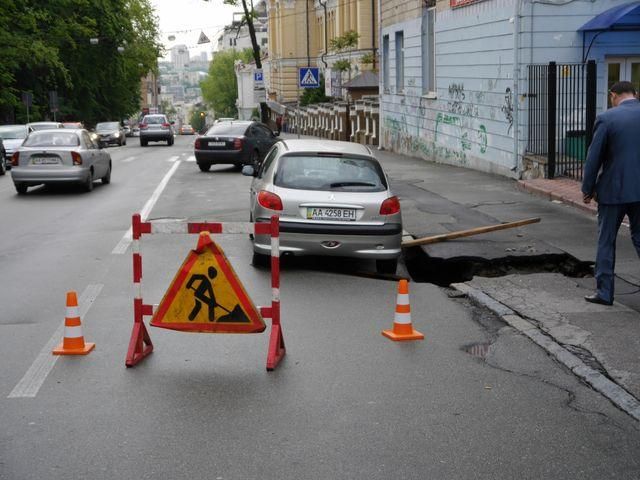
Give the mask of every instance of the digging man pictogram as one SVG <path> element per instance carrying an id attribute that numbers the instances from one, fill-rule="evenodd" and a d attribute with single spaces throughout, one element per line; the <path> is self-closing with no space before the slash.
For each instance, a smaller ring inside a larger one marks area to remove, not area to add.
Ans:
<path id="1" fill-rule="evenodd" d="M 186 289 L 194 291 L 194 306 L 188 317 L 189 321 L 194 321 L 202 308 L 202 304 L 206 304 L 208 311 L 208 318 L 209 322 L 215 322 L 215 308 L 218 307 L 229 313 L 218 318 L 218 322 L 249 323 L 250 321 L 238 303 L 231 311 L 218 303 L 217 303 L 212 283 L 213 279 L 217 277 L 217 270 L 213 267 L 209 267 L 207 271 L 207 276 L 200 274 L 193 274 L 189 279 L 186 285 Z M 194 285 L 199 282 L 198 286 Z"/>

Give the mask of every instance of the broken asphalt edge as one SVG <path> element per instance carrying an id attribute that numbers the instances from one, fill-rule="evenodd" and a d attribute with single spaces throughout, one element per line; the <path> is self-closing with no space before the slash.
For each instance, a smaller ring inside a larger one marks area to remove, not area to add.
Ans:
<path id="1" fill-rule="evenodd" d="M 575 355 L 564 348 L 551 337 L 543 333 L 539 328 L 487 294 L 464 283 L 455 283 L 450 286 L 460 292 L 466 294 L 471 301 L 490 310 L 506 323 L 526 336 L 587 383 L 598 392 L 607 398 L 617 407 L 625 412 L 636 420 L 640 422 L 640 401 L 619 385 L 611 380 L 601 373 L 588 366 Z"/>

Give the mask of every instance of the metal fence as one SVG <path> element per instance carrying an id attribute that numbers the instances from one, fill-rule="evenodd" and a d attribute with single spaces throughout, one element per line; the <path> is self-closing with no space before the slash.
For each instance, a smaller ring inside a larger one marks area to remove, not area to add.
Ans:
<path id="1" fill-rule="evenodd" d="M 582 64 L 558 64 L 554 62 L 544 65 L 528 65 L 529 90 L 527 96 L 529 100 L 527 153 L 547 157 L 547 177 L 566 176 L 581 180 L 588 147 L 591 142 L 596 113 L 596 99 L 597 73 L 595 60 Z"/>

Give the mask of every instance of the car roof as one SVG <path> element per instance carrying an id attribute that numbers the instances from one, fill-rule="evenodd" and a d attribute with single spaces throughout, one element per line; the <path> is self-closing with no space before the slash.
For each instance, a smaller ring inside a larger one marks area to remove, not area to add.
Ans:
<path id="1" fill-rule="evenodd" d="M 58 125 L 62 124 L 60 122 L 50 121 L 40 121 L 38 122 L 30 122 L 26 125 Z"/>
<path id="2" fill-rule="evenodd" d="M 28 126 L 25 124 L 3 124 L 5 125 L 0 125 L 0 128 L 13 128 L 20 127 L 25 128 Z"/>
<path id="3" fill-rule="evenodd" d="M 322 140 L 310 139 L 285 139 L 280 141 L 285 147 L 288 153 L 304 153 L 318 152 L 327 153 L 339 153 L 349 155 L 360 155 L 373 156 L 371 150 L 367 147 L 361 144 L 343 141 Z"/>

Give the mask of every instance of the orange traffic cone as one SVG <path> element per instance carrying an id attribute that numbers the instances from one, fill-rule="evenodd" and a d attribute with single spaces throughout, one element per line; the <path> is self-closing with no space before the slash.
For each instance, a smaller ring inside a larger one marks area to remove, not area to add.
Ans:
<path id="1" fill-rule="evenodd" d="M 409 298 L 408 284 L 407 280 L 400 280 L 398 286 L 397 301 L 394 322 L 392 330 L 386 330 L 382 331 L 382 335 L 394 341 L 399 341 L 420 340 L 424 339 L 424 335 L 413 329 L 411 321 L 411 316 Z"/>
<path id="2" fill-rule="evenodd" d="M 51 352 L 55 355 L 86 355 L 95 347 L 95 343 L 85 343 L 83 336 L 76 292 L 71 291 L 67 292 L 66 303 L 66 312 L 64 334 L 63 342 Z"/>

